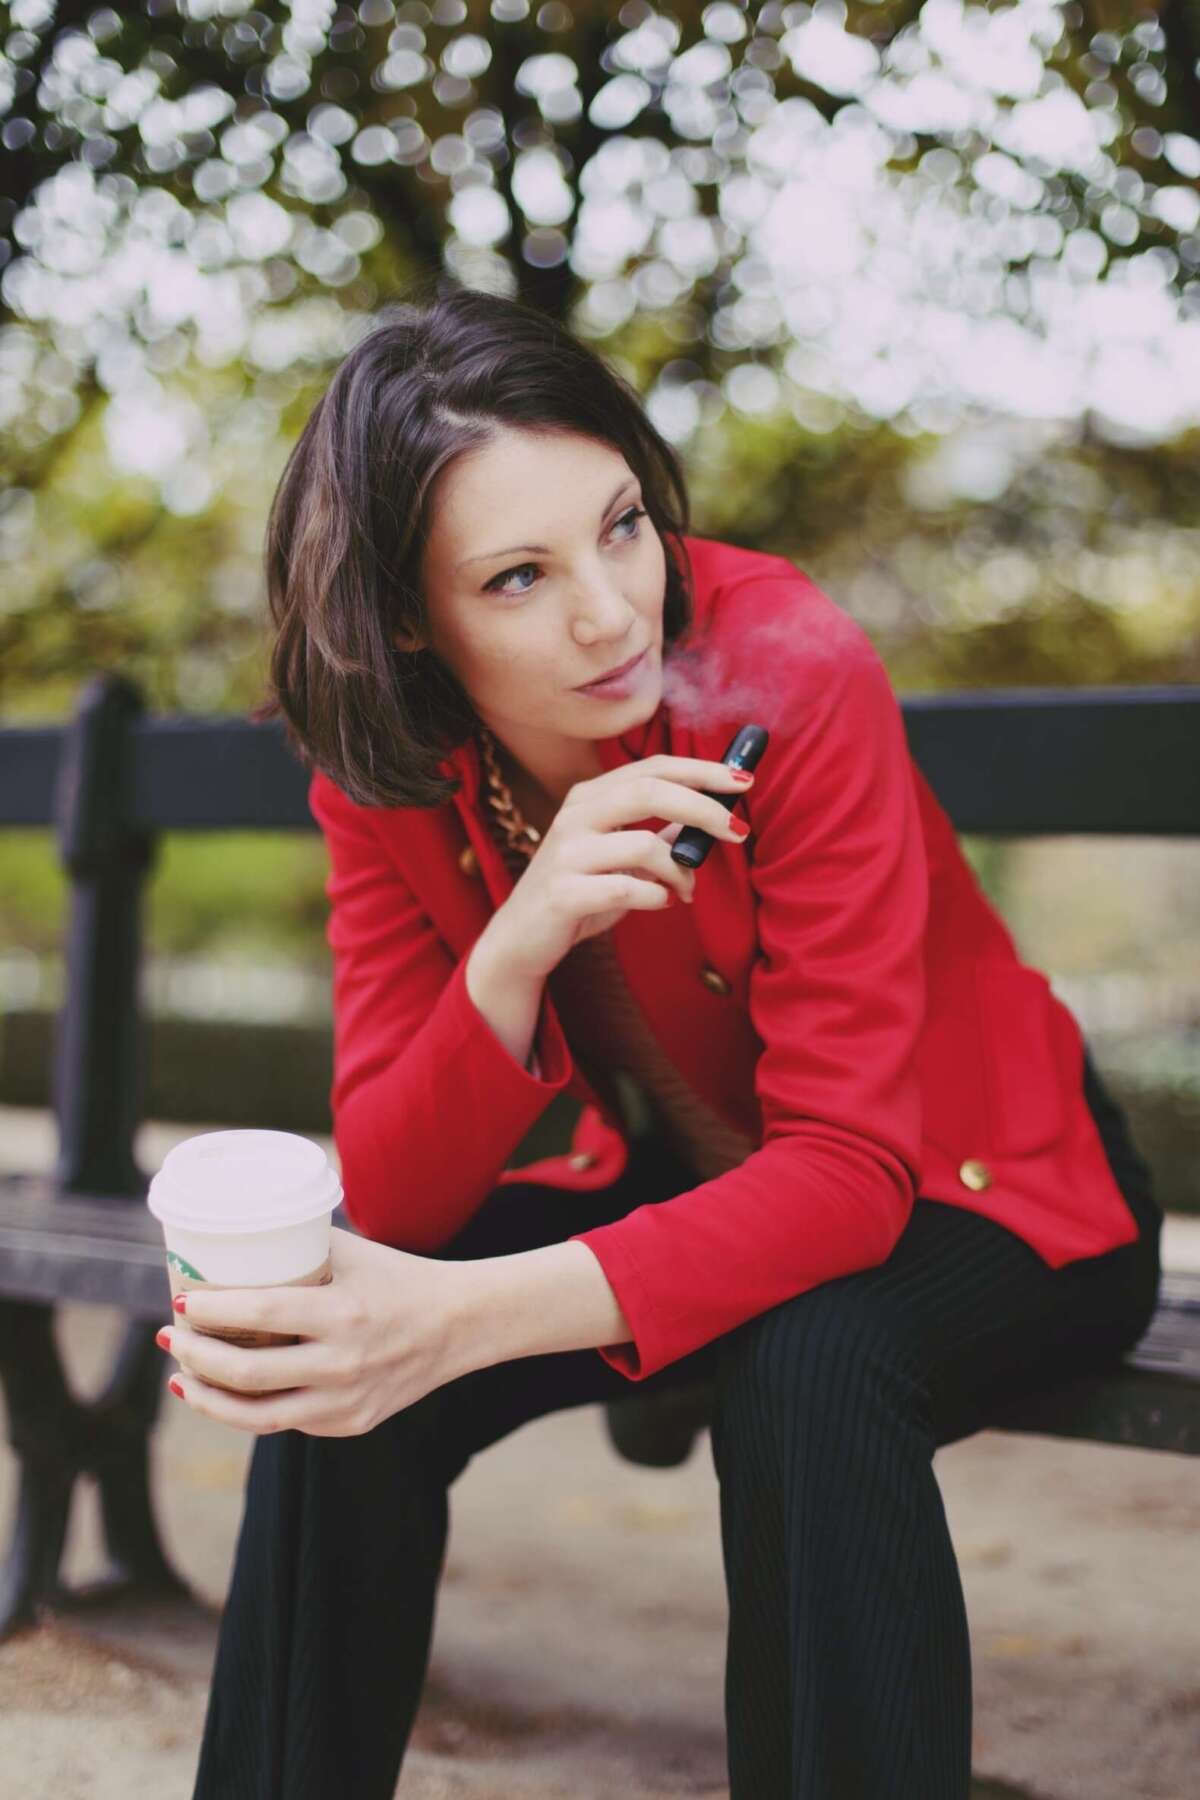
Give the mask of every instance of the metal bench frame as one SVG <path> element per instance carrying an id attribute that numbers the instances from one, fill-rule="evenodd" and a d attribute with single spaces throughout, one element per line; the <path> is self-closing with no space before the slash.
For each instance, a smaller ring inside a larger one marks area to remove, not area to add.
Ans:
<path id="1" fill-rule="evenodd" d="M 237 719 L 148 718 L 136 686 L 111 673 L 89 682 L 70 725 L 0 729 L 0 827 L 53 827 L 71 887 L 65 1003 L 58 1024 L 52 1079 L 59 1151 L 53 1173 L 0 1180 L 0 1370 L 21 1477 L 13 1535 L 0 1579 L 0 1640 L 47 1609 L 63 1611 L 129 1596 L 186 1596 L 160 1545 L 150 1493 L 150 1441 L 166 1370 L 153 1333 L 169 1313 L 169 1291 L 158 1228 L 143 1204 L 147 1182 L 132 1149 L 141 1113 L 142 1037 L 139 1002 L 143 894 L 160 834 L 169 830 L 316 830 L 307 802 L 308 777 L 277 727 Z M 1200 836 L 1200 690 L 1181 687 L 1133 689 L 1023 689 L 907 697 L 901 705 L 912 750 L 958 831 L 991 835 L 1110 834 Z M 1134 1352 L 1111 1375 L 1052 1387 L 992 1421 L 998 1427 L 1200 1455 L 1200 1277 L 1167 1274 L 1154 1322 Z M 707 1419 L 709 1389 L 632 1393 L 605 1408 L 611 1442 L 628 1459 L 657 1467 L 682 1461 Z M 53 1338 L 54 1306 L 65 1300 L 116 1305 L 129 1319 L 103 1393 L 88 1403 L 71 1394 Z M 98 1481 L 110 1573 L 84 1590 L 66 1591 L 59 1578 L 73 1484 L 86 1471 Z"/>

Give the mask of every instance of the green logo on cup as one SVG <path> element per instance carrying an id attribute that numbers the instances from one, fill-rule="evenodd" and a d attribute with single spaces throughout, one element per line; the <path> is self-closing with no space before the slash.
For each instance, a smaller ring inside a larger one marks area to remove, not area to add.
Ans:
<path id="1" fill-rule="evenodd" d="M 185 1259 L 176 1253 L 170 1251 L 167 1258 L 169 1267 L 176 1273 L 189 1279 L 203 1283 L 207 1279 Z"/>

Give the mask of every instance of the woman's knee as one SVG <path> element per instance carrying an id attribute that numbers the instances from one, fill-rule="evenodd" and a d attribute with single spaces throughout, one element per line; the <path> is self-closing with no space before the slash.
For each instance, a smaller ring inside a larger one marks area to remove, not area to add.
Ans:
<path id="1" fill-rule="evenodd" d="M 714 1407 L 725 1415 L 739 1406 L 790 1418 L 861 1408 L 871 1395 L 888 1407 L 926 1419 L 929 1411 L 929 1382 L 917 1329 L 894 1294 L 852 1276 L 821 1284 L 752 1318 L 721 1340 Z"/>

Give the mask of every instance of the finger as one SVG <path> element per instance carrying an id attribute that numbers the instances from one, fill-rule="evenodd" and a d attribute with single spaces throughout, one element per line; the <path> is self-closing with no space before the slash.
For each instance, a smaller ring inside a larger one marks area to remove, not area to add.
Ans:
<path id="1" fill-rule="evenodd" d="M 672 861 L 669 844 L 657 841 L 651 861 L 652 870 L 660 873 L 663 880 L 671 883 L 685 902 L 691 903 L 694 898 L 696 882 L 696 870 Z"/>
<path id="2" fill-rule="evenodd" d="M 697 826 L 711 837 L 719 837 L 728 842 L 741 842 L 746 833 L 734 829 L 734 813 L 710 794 L 696 794 L 692 788 L 679 787 L 672 781 L 662 781 L 651 775 L 644 788 L 646 815 Z"/>
<path id="3" fill-rule="evenodd" d="M 580 909 L 584 916 L 612 908 L 619 912 L 631 909 L 650 910 L 665 908 L 677 900 L 675 890 L 656 881 L 641 879 L 629 871 L 582 876 L 577 879 L 587 885 L 580 890 Z"/>
<path id="4" fill-rule="evenodd" d="M 753 784 L 753 772 L 747 771 L 740 774 L 729 764 L 714 760 L 684 757 L 662 753 L 622 767 L 700 788 L 707 787 L 723 792 L 747 788 Z M 742 778 L 742 774 L 750 774 L 749 782 Z"/>
<path id="5" fill-rule="evenodd" d="M 170 1329 L 166 1348 L 183 1369 L 206 1381 L 253 1395 L 296 1387 L 328 1385 L 331 1377 L 329 1348 L 319 1340 L 286 1347 L 245 1348 L 199 1334 L 182 1321 Z"/>
<path id="6" fill-rule="evenodd" d="M 743 841 L 738 832 L 731 829 L 731 812 L 720 800 L 686 786 L 648 774 L 642 774 L 623 787 L 596 792 L 587 822 L 594 829 L 603 830 L 630 823 L 632 818 L 659 818 L 665 821 L 694 825 L 718 839 L 734 842 Z"/>
<path id="7" fill-rule="evenodd" d="M 687 886 L 690 873 L 671 861 L 669 854 L 670 839 L 665 839 L 661 833 L 647 829 L 587 834 L 574 849 L 575 866 L 582 873 L 655 873 L 683 888 Z M 683 827 L 676 823 L 671 829 L 676 835 Z"/>
<path id="8" fill-rule="evenodd" d="M 580 855 L 584 872 L 654 876 L 676 890 L 682 899 L 691 901 L 695 884 L 695 872 L 671 860 L 669 843 L 658 833 L 649 831 L 629 831 L 596 834 L 586 841 Z M 683 827 L 675 826 L 676 833 Z"/>
<path id="9" fill-rule="evenodd" d="M 183 1374 L 172 1378 L 177 1395 L 195 1411 L 206 1417 L 235 1428 L 262 1435 L 290 1429 L 311 1429 L 327 1418 L 328 1406 L 314 1390 L 302 1389 L 286 1394 L 274 1394 L 257 1399 L 241 1398 L 212 1387 L 193 1375 Z"/>
<path id="10" fill-rule="evenodd" d="M 176 1296 L 172 1305 L 195 1328 L 266 1331 L 309 1338 L 323 1335 L 332 1319 L 331 1308 L 341 1302 L 334 1298 L 332 1283 L 309 1285 L 284 1285 L 247 1288 L 205 1286 Z"/>

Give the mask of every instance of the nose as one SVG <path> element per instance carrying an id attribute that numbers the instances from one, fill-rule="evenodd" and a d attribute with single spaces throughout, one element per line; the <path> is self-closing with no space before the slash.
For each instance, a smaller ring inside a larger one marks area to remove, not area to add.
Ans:
<path id="1" fill-rule="evenodd" d="M 580 645 L 588 646 L 604 642 L 620 642 L 628 636 L 638 611 L 612 582 L 610 578 L 598 578 L 581 591 L 575 605 L 572 623 L 573 634 Z"/>

